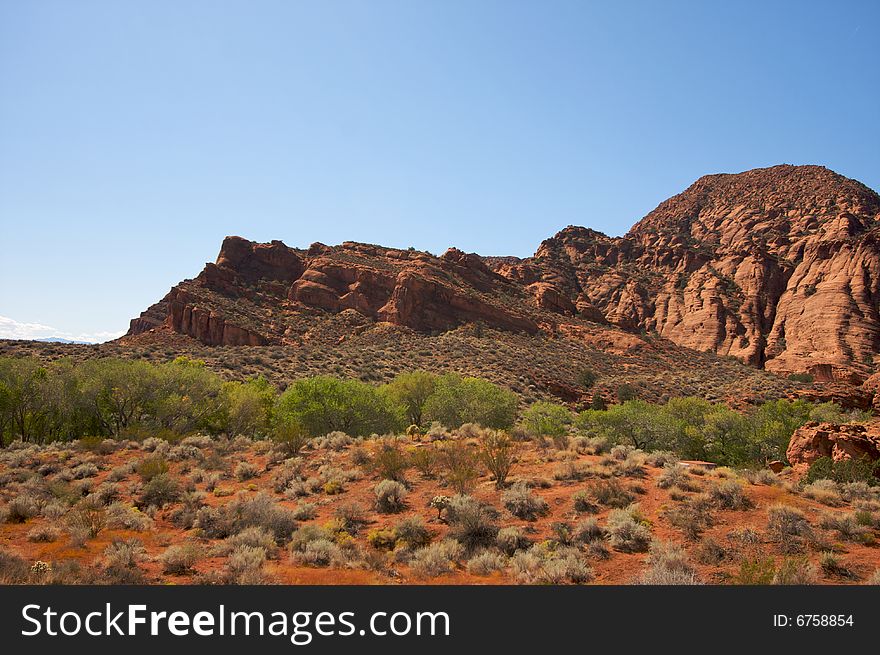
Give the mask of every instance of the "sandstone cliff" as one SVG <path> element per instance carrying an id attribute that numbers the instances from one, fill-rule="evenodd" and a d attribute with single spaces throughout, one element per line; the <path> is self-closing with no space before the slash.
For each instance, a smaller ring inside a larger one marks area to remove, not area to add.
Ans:
<path id="1" fill-rule="evenodd" d="M 277 240 L 264 245 L 228 236 L 215 263 L 207 265 L 198 277 L 181 283 L 131 323 L 130 336 L 162 328 L 189 335 L 209 345 L 256 345 L 284 343 L 312 328 L 323 317 L 355 312 L 354 327 L 362 321 L 383 322 L 433 334 L 470 322 L 505 330 L 579 338 L 585 325 L 607 325 L 635 333 L 654 333 L 679 345 L 729 356 L 781 373 L 808 372 L 821 381 L 861 382 L 874 372 L 874 358 L 880 347 L 880 196 L 863 185 L 821 167 L 784 165 L 737 174 L 704 176 L 684 192 L 665 201 L 622 237 L 610 237 L 586 228 L 569 227 L 542 243 L 532 258 L 484 258 L 452 249 L 438 258 L 428 253 L 347 242 L 335 247 L 315 244 L 307 250 L 292 249 Z M 619 331 L 599 341 L 622 342 Z"/>

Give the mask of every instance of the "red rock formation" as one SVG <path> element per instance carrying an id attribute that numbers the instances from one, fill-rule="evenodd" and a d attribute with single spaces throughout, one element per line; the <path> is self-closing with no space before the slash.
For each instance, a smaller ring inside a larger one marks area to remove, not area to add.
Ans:
<path id="1" fill-rule="evenodd" d="M 681 345 L 736 357 L 778 372 L 811 372 L 819 379 L 858 382 L 873 371 L 873 357 L 880 346 L 880 246 L 880 197 L 865 186 L 820 167 L 780 166 L 733 175 L 713 175 L 702 178 L 684 192 L 664 202 L 621 238 L 611 238 L 586 228 L 569 227 L 542 244 L 533 259 L 497 264 L 497 270 L 513 280 L 540 280 L 568 296 L 580 308 L 597 308 L 610 322 L 630 330 L 653 331 Z"/>
<path id="2" fill-rule="evenodd" d="M 197 278 L 185 281 L 131 323 L 130 335 L 165 326 L 211 344 L 281 342 L 316 315 L 353 310 L 372 321 L 383 321 L 425 332 L 443 331 L 471 321 L 507 330 L 537 332 L 539 324 L 556 333 L 566 323 L 568 334 L 583 338 L 581 327 L 606 322 L 634 333 L 655 333 L 683 346 L 732 356 L 779 373 L 809 372 L 820 382 L 860 383 L 874 372 L 874 357 L 880 347 L 880 196 L 859 183 L 817 166 L 780 166 L 733 175 L 709 175 L 657 207 L 623 237 L 613 238 L 585 228 L 569 227 L 542 243 L 533 258 L 481 257 L 452 248 L 439 258 L 423 252 L 347 242 L 333 248 L 316 242 L 306 251 L 289 248 L 279 241 L 259 245 L 238 237 L 227 237 L 215 264 L 208 264 Z"/>
<path id="3" fill-rule="evenodd" d="M 801 474 L 806 473 L 812 463 L 822 457 L 829 457 L 836 461 L 867 458 L 873 462 L 880 458 L 880 426 L 873 424 L 869 426 L 861 425 L 838 425 L 830 423 L 809 422 L 793 433 L 787 451 L 787 458 L 796 472 Z"/>

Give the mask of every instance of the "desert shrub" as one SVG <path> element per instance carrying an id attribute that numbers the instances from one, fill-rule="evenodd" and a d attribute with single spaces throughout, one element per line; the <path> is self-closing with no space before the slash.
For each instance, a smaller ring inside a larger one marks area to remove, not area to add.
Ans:
<path id="1" fill-rule="evenodd" d="M 638 584 L 649 585 L 688 585 L 701 584 L 693 567 L 689 563 L 684 549 L 677 545 L 669 543 L 655 542 L 651 545 L 650 554 L 647 560 L 648 569 L 641 574 L 638 580 Z"/>
<path id="2" fill-rule="evenodd" d="M 422 547 L 430 543 L 431 539 L 431 535 L 420 516 L 414 516 L 405 518 L 396 524 L 394 528 L 397 544 L 402 545 L 411 550 Z"/>
<path id="3" fill-rule="evenodd" d="M 797 558 L 791 558 L 787 557 L 782 560 L 772 577 L 772 584 L 777 585 L 805 585 L 816 584 L 818 577 L 816 567 L 808 561 L 807 557 Z"/>
<path id="4" fill-rule="evenodd" d="M 592 468 L 571 460 L 565 460 L 554 469 L 553 478 L 559 481 L 580 481 L 592 476 L 594 472 Z"/>
<path id="5" fill-rule="evenodd" d="M 617 466 L 617 470 L 619 474 L 628 477 L 641 477 L 645 475 L 644 467 L 646 460 L 646 456 L 644 452 L 640 450 L 635 450 L 628 453 L 626 457 Z"/>
<path id="6" fill-rule="evenodd" d="M 3 548 L 0 548 L 0 584 L 10 585 L 13 584 L 21 584 L 27 582 L 29 577 L 31 565 L 25 560 L 19 556 Z"/>
<path id="7" fill-rule="evenodd" d="M 805 539 L 813 537 L 813 530 L 804 513 L 793 507 L 782 505 L 773 505 L 768 510 L 768 519 L 767 530 L 769 538 L 779 544 L 783 551 L 788 553 L 799 552 L 803 549 Z"/>
<path id="8" fill-rule="evenodd" d="M 199 511 L 205 504 L 204 500 L 205 494 L 201 492 L 190 491 L 184 493 L 180 499 L 180 506 L 170 513 L 169 518 L 172 523 L 176 526 L 186 530 L 191 529 L 194 525 Z"/>
<path id="9" fill-rule="evenodd" d="M 224 538 L 250 527 L 262 527 L 270 532 L 278 544 L 288 543 L 297 524 L 292 511 L 276 504 L 268 494 L 261 493 L 251 498 L 240 496 L 224 507 L 203 507 L 198 512 L 194 526 L 200 529 L 202 535 L 208 538 Z"/>
<path id="10" fill-rule="evenodd" d="M 839 556 L 835 552 L 827 551 L 820 554 L 820 566 L 823 572 L 828 576 L 846 578 L 850 578 L 855 577 L 853 572 Z"/>
<path id="11" fill-rule="evenodd" d="M 808 484 L 804 485 L 802 491 L 805 497 L 829 506 L 838 506 L 842 504 L 842 499 L 838 485 L 834 480 L 828 479 L 819 479 Z"/>
<path id="12" fill-rule="evenodd" d="M 518 527 L 512 526 L 499 529 L 496 538 L 496 544 L 501 551 L 510 557 L 518 550 L 523 550 L 528 549 L 531 545 L 531 541 L 522 532 Z"/>
<path id="13" fill-rule="evenodd" d="M 741 484 L 732 480 L 728 480 L 712 487 L 709 491 L 710 498 L 722 509 L 737 510 L 743 510 L 751 508 L 755 505 L 746 495 Z"/>
<path id="14" fill-rule="evenodd" d="M 264 527 L 258 526 L 253 526 L 245 528 L 239 532 L 226 538 L 214 549 L 217 554 L 226 555 L 234 551 L 241 546 L 246 546 L 264 549 L 267 557 L 273 557 L 276 551 L 276 542 L 274 534 Z"/>
<path id="15" fill-rule="evenodd" d="M 677 487 L 683 491 L 694 491 L 695 487 L 685 467 L 680 464 L 677 463 L 673 464 L 666 464 L 657 479 L 657 487 L 664 489 L 672 487 Z"/>
<path id="16" fill-rule="evenodd" d="M 661 467 L 672 466 L 679 463 L 679 457 L 673 452 L 666 450 L 654 450 L 647 454 L 645 462 L 648 466 L 657 467 Z"/>
<path id="17" fill-rule="evenodd" d="M 740 476 L 753 485 L 761 485 L 770 486 L 779 484 L 779 479 L 777 475 L 768 469 L 744 469 L 739 471 Z"/>
<path id="18" fill-rule="evenodd" d="M 865 584 L 872 585 L 880 585 L 880 569 L 876 569 L 869 578 L 865 580 Z"/>
<path id="19" fill-rule="evenodd" d="M 732 579 L 732 584 L 745 585 L 768 585 L 772 583 L 775 577 L 776 571 L 776 566 L 773 557 L 759 557 L 757 558 L 747 558 L 742 561 L 738 572 Z"/>
<path id="20" fill-rule="evenodd" d="M 87 503 L 80 503 L 69 512 L 66 517 L 68 526 L 72 536 L 81 535 L 77 541 L 87 538 L 94 538 L 104 529 L 106 522 L 104 509 Z"/>
<path id="21" fill-rule="evenodd" d="M 234 475 L 239 482 L 250 480 L 258 476 L 259 472 L 256 466 L 249 462 L 241 461 L 236 466 L 234 470 Z"/>
<path id="22" fill-rule="evenodd" d="M 141 583 L 143 579 L 143 573 L 140 568 L 139 564 L 145 556 L 145 550 L 142 543 L 136 539 L 115 540 L 108 545 L 104 552 L 105 574 L 113 584 L 134 584 Z"/>
<path id="23" fill-rule="evenodd" d="M 44 518 L 56 520 L 62 517 L 67 512 L 68 508 L 66 504 L 60 501 L 49 501 L 42 507 L 41 514 Z M 1 519 L 0 522 L 4 522 Z"/>
<path id="24" fill-rule="evenodd" d="M 232 552 L 227 561 L 227 581 L 234 584 L 241 584 L 246 585 L 263 583 L 265 579 L 262 568 L 267 556 L 266 551 L 260 547 L 243 545 L 238 547 Z"/>
<path id="25" fill-rule="evenodd" d="M 302 462 L 300 458 L 293 458 L 285 461 L 279 466 L 273 475 L 272 480 L 272 488 L 277 493 L 284 493 L 290 486 L 295 481 L 301 480 L 302 466 Z"/>
<path id="26" fill-rule="evenodd" d="M 606 527 L 609 543 L 613 549 L 622 552 L 646 552 L 651 544 L 651 535 L 650 530 L 640 515 L 637 503 L 624 509 L 615 509 L 610 512 L 606 522 Z"/>
<path id="27" fill-rule="evenodd" d="M 99 471 L 98 467 L 93 462 L 86 462 L 73 468 L 71 471 L 73 479 L 77 479 L 78 480 L 93 477 L 97 475 Z"/>
<path id="28" fill-rule="evenodd" d="M 312 441 L 312 437 L 305 427 L 298 423 L 292 418 L 280 415 L 274 420 L 271 431 L 271 437 L 276 446 L 281 452 L 289 457 L 295 456 Z"/>
<path id="29" fill-rule="evenodd" d="M 292 518 L 298 521 L 313 520 L 317 515 L 317 509 L 315 504 L 302 502 L 297 505 L 292 511 Z"/>
<path id="30" fill-rule="evenodd" d="M 599 481 L 595 482 L 588 486 L 587 493 L 599 504 L 607 507 L 616 508 L 623 508 L 629 506 L 635 499 L 635 495 L 626 489 L 619 481 L 612 479 L 611 480 Z"/>
<path id="31" fill-rule="evenodd" d="M 190 573 L 199 559 L 199 551 L 198 547 L 190 543 L 174 545 L 167 548 L 159 557 L 159 561 L 162 566 L 163 573 L 174 575 L 184 575 Z"/>
<path id="32" fill-rule="evenodd" d="M 566 583 L 583 584 L 592 580 L 594 576 L 593 571 L 585 561 L 583 557 L 576 549 L 565 547 L 547 551 L 536 544 L 528 551 L 517 551 L 510 561 L 511 567 L 514 576 L 518 582 L 528 584 L 562 584 Z"/>
<path id="33" fill-rule="evenodd" d="M 479 452 L 480 459 L 484 465 L 494 477 L 497 489 L 503 487 L 516 457 L 516 444 L 506 432 L 491 430 L 486 430 L 480 441 Z"/>
<path id="34" fill-rule="evenodd" d="M 412 571 L 416 576 L 424 578 L 435 577 L 452 572 L 456 561 L 463 556 L 463 546 L 456 541 L 448 539 L 440 542 L 433 543 L 418 549 L 414 552 L 411 562 Z"/>
<path id="35" fill-rule="evenodd" d="M 673 526 L 683 531 L 687 539 L 694 541 L 698 540 L 703 531 L 713 525 L 713 518 L 711 513 L 712 501 L 707 495 L 700 495 L 680 503 L 667 509 L 663 514 Z"/>
<path id="36" fill-rule="evenodd" d="M 498 528 L 494 521 L 497 513 L 493 508 L 469 496 L 459 495 L 452 498 L 447 509 L 447 519 L 449 523 L 449 529 L 448 536 L 461 544 L 469 552 L 473 552 L 480 548 L 488 547 L 494 544 L 498 532 Z"/>
<path id="37" fill-rule="evenodd" d="M 695 556 L 697 561 L 702 564 L 709 565 L 717 565 L 726 560 L 729 556 L 727 550 L 721 545 L 711 538 L 707 538 L 700 543 L 695 550 Z"/>
<path id="38" fill-rule="evenodd" d="M 397 542 L 397 536 L 395 530 L 391 528 L 378 528 L 370 531 L 367 535 L 367 541 L 369 545 L 378 550 L 384 550 L 388 551 L 393 550 Z"/>
<path id="39" fill-rule="evenodd" d="M 516 517 L 524 520 L 533 521 L 549 512 L 549 505 L 540 497 L 534 494 L 524 482 L 518 482 L 502 494 L 501 499 L 503 506 Z"/>
<path id="40" fill-rule="evenodd" d="M 376 498 L 376 507 L 379 512 L 386 513 L 393 513 L 401 511 L 405 506 L 405 498 L 407 494 L 406 487 L 399 482 L 387 479 L 381 481 L 375 486 L 374 491 Z"/>
<path id="41" fill-rule="evenodd" d="M 135 508 L 120 502 L 110 504 L 106 509 L 105 514 L 106 526 L 110 529 L 124 529 L 138 531 L 145 531 L 153 528 L 153 520 L 148 516 Z"/>
<path id="42" fill-rule="evenodd" d="M 344 531 L 351 535 L 356 535 L 368 522 L 367 515 L 364 507 L 356 502 L 349 502 L 338 505 L 334 512 L 334 517 L 340 521 Z"/>
<path id="43" fill-rule="evenodd" d="M 409 460 L 413 467 L 426 479 L 430 479 L 435 476 L 439 463 L 439 459 L 437 450 L 430 446 L 413 447 L 409 452 Z"/>
<path id="44" fill-rule="evenodd" d="M 605 530 L 600 526 L 595 518 L 590 518 L 576 524 L 573 531 L 573 538 L 576 543 L 589 544 L 603 540 L 606 536 Z"/>
<path id="45" fill-rule="evenodd" d="M 472 489 L 480 473 L 477 456 L 473 448 L 461 441 L 451 441 L 445 443 L 439 450 L 439 459 L 444 472 L 444 480 L 459 494 L 466 494 Z"/>
<path id="46" fill-rule="evenodd" d="M 268 494 L 260 493 L 250 499 L 241 496 L 227 505 L 226 509 L 231 516 L 233 533 L 237 533 L 248 527 L 263 527 L 272 534 L 278 544 L 286 543 L 297 526 L 293 511 L 277 504 Z"/>
<path id="47" fill-rule="evenodd" d="M 871 526 L 870 513 L 869 512 L 868 521 L 859 521 L 856 514 L 830 514 L 823 516 L 819 526 L 825 529 L 837 531 L 842 538 L 848 541 L 858 542 L 863 540 L 865 536 L 872 532 Z"/>
<path id="48" fill-rule="evenodd" d="M 27 540 L 31 542 L 42 543 L 48 543 L 56 541 L 61 535 L 61 530 L 55 526 L 49 525 L 42 525 L 31 529 L 27 534 Z"/>
<path id="49" fill-rule="evenodd" d="M 553 541 L 560 545 L 567 546 L 571 546 L 574 542 L 573 526 L 569 523 L 564 521 L 556 521 L 551 524 L 550 529 Z"/>
<path id="50" fill-rule="evenodd" d="M 405 481 L 405 472 L 411 465 L 406 453 L 400 446 L 399 442 L 393 439 L 383 439 L 371 456 L 370 469 L 381 478 L 401 482 Z"/>
<path id="51" fill-rule="evenodd" d="M 481 576 L 487 576 L 497 571 L 503 570 L 507 564 L 507 558 L 500 554 L 486 550 L 473 557 L 467 562 L 466 567 L 468 572 L 474 575 Z"/>
<path id="52" fill-rule="evenodd" d="M 144 482 L 148 482 L 157 476 L 167 474 L 169 470 L 169 466 L 166 460 L 160 456 L 154 455 L 143 459 L 137 464 L 135 470 Z"/>
<path id="53" fill-rule="evenodd" d="M 111 482 L 105 482 L 98 486 L 93 493 L 92 496 L 94 500 L 103 505 L 108 505 L 118 500 L 121 496 L 121 488 L 119 484 Z"/>
<path id="54" fill-rule="evenodd" d="M 138 503 L 140 507 L 147 507 L 151 506 L 162 507 L 170 503 L 177 501 L 181 493 L 180 485 L 169 473 L 161 473 L 153 477 L 147 482 L 143 486 Z"/>
<path id="55" fill-rule="evenodd" d="M 11 500 L 6 507 L 6 516 L 5 521 L 8 523 L 22 523 L 40 514 L 41 504 L 40 500 L 34 496 L 29 494 L 21 494 Z"/>
<path id="56" fill-rule="evenodd" d="M 594 500 L 591 494 L 583 490 L 575 493 L 572 497 L 575 511 L 583 513 L 598 513 L 600 509 L 599 505 Z"/>

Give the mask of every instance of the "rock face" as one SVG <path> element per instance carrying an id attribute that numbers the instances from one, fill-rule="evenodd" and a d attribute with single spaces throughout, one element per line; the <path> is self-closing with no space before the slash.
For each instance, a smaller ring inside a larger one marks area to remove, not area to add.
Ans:
<path id="1" fill-rule="evenodd" d="M 729 356 L 781 373 L 810 373 L 817 381 L 859 384 L 872 375 L 880 341 L 880 196 L 863 185 L 821 167 L 784 165 L 737 174 L 704 176 L 682 193 L 662 203 L 622 237 L 613 238 L 587 228 L 569 227 L 542 243 L 533 258 L 482 257 L 451 249 L 439 258 L 428 253 L 347 242 L 333 247 L 316 243 L 307 250 L 291 249 L 279 241 L 260 245 L 235 236 L 225 239 L 216 263 L 208 264 L 197 278 L 183 282 L 131 323 L 130 336 L 164 327 L 213 345 L 278 344 L 320 315 L 353 311 L 366 320 L 389 323 L 429 334 L 476 322 L 505 330 L 577 334 L 585 324 L 606 324 L 635 333 L 656 334 L 682 346 Z"/>
<path id="2" fill-rule="evenodd" d="M 532 284 L 545 298 L 548 284 L 592 317 L 597 310 L 611 323 L 630 330 L 652 331 L 681 345 L 733 356 L 774 371 L 811 373 L 818 381 L 862 382 L 872 371 L 880 340 L 880 246 L 880 196 L 863 185 L 816 166 L 780 166 L 733 175 L 704 176 L 684 192 L 664 202 L 620 238 L 611 238 L 587 228 L 569 227 L 542 243 L 535 257 L 517 262 L 499 262 L 497 270 L 511 279 Z"/>
<path id="3" fill-rule="evenodd" d="M 793 433 L 787 451 L 787 458 L 796 472 L 803 474 L 808 470 L 811 464 L 821 457 L 829 457 L 836 461 L 867 458 L 873 462 L 880 458 L 880 426 L 874 425 L 867 427 L 863 425 L 838 425 L 830 423 L 809 422 Z"/>
<path id="4" fill-rule="evenodd" d="M 216 263 L 208 263 L 199 276 L 176 285 L 165 297 L 131 322 L 129 336 L 163 327 L 192 337 L 208 345 L 263 345 L 282 342 L 298 319 L 321 312 L 338 314 L 350 309 L 370 320 L 390 323 L 423 332 L 445 331 L 464 323 L 483 323 L 497 328 L 534 334 L 539 328 L 531 316 L 526 292 L 518 285 L 489 269 L 479 256 L 451 249 L 440 258 L 418 251 L 406 251 L 348 242 L 334 248 L 316 243 L 306 252 L 295 250 L 278 241 L 260 245 L 238 237 L 226 237 Z"/>

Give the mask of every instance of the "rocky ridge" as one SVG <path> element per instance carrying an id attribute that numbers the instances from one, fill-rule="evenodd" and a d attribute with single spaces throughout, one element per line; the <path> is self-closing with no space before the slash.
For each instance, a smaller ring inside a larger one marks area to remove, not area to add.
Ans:
<path id="1" fill-rule="evenodd" d="M 439 257 L 424 252 L 348 242 L 334 247 L 316 243 L 306 250 L 291 248 L 278 241 L 260 245 L 235 236 L 225 239 L 216 263 L 208 263 L 197 278 L 179 283 L 161 300 L 132 321 L 127 340 L 149 331 L 168 330 L 190 336 L 208 345 L 291 344 L 308 337 L 334 316 L 345 317 L 354 332 L 382 322 L 433 335 L 469 323 L 534 335 L 603 341 L 610 347 L 638 347 L 639 334 L 654 333 L 681 346 L 731 356 L 778 373 L 805 372 L 822 381 L 860 384 L 874 372 L 874 358 L 880 348 L 880 226 L 880 197 L 865 186 L 821 167 L 784 165 L 737 174 L 704 176 L 683 192 L 662 203 L 622 237 L 610 237 L 587 228 L 569 227 L 542 243 L 532 258 L 482 257 L 452 248 Z M 603 340 L 601 327 L 610 330 Z"/>

